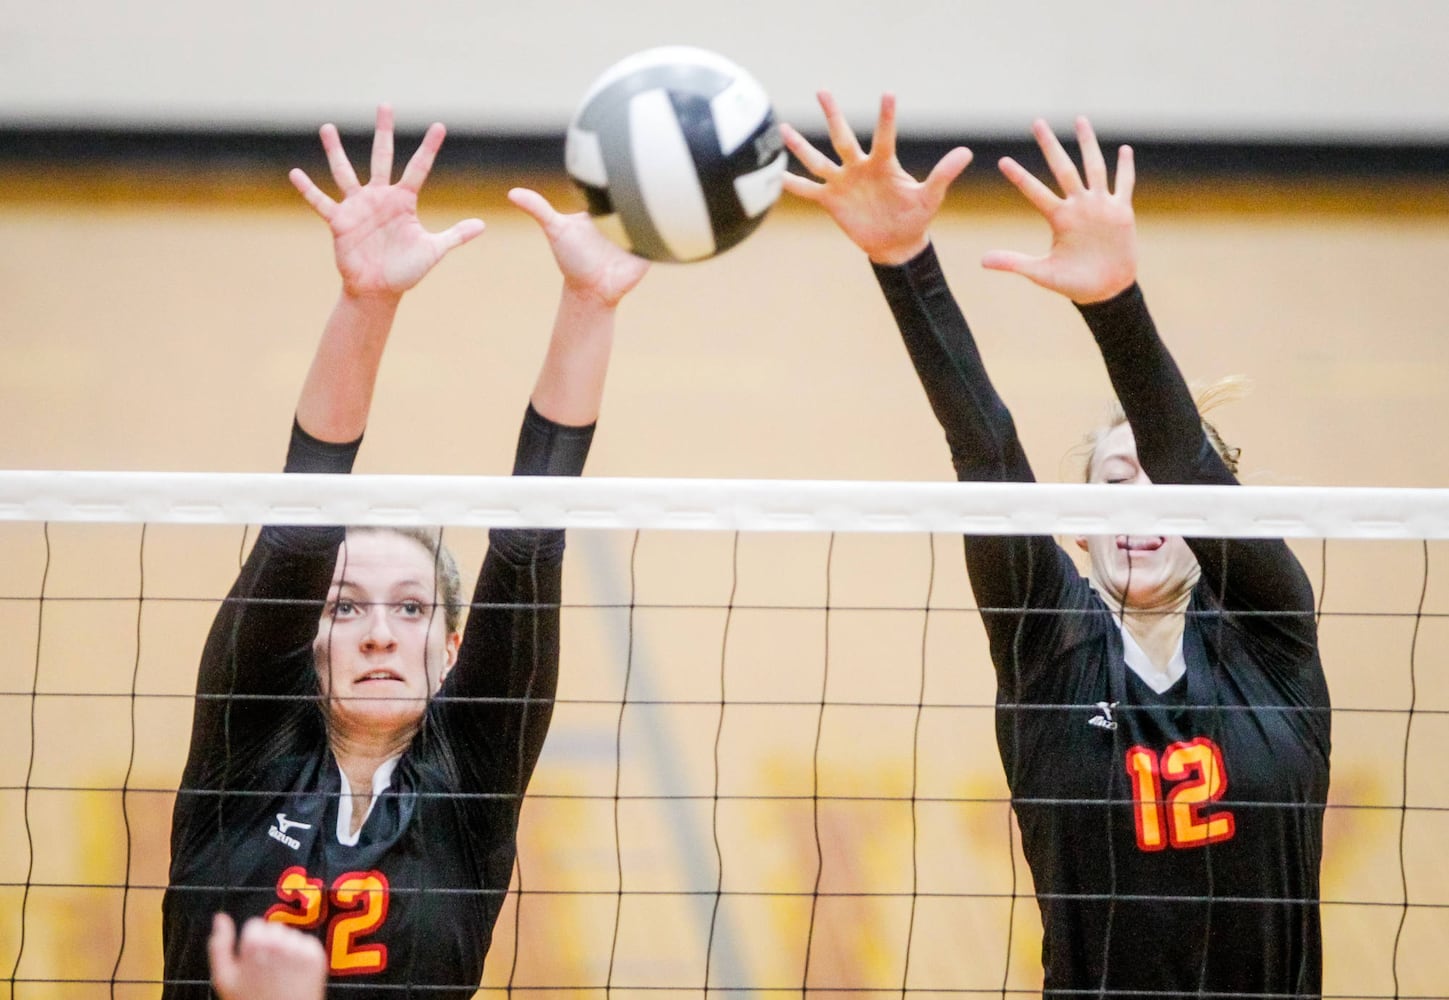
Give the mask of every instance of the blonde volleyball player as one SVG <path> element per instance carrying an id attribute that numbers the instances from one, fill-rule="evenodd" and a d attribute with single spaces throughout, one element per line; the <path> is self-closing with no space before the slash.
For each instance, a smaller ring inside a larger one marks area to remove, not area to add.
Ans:
<path id="1" fill-rule="evenodd" d="M 435 533 L 378 529 L 266 527 L 214 622 L 202 657 L 190 749 L 173 817 L 171 877 L 164 903 L 165 997 L 207 997 L 207 941 L 216 911 L 239 923 L 258 917 L 320 938 L 331 982 L 349 997 L 394 996 L 418 986 L 434 997 L 472 996 L 514 864 L 519 807 L 549 726 L 558 668 L 560 577 L 565 533 L 552 530 L 494 530 L 464 628 L 456 571 Z M 320 132 L 340 201 L 325 194 L 300 170 L 290 176 L 307 202 L 330 226 L 342 288 L 300 392 L 286 465 L 290 472 L 347 473 L 361 441 L 381 358 L 400 301 L 449 251 L 481 234 L 483 222 L 468 219 L 434 235 L 420 226 L 416 202 L 445 134 L 436 123 L 394 184 L 392 111 L 379 108 L 368 182 L 359 181 L 331 124 Z M 537 192 L 515 189 L 511 201 L 538 221 L 563 276 L 563 290 L 549 347 L 523 419 L 514 466 L 515 475 L 579 475 L 598 416 L 619 301 L 642 279 L 648 265 L 604 239 L 584 215 L 559 215 Z"/>
<path id="2" fill-rule="evenodd" d="M 997 739 L 1042 914 L 1046 994 L 1315 996 L 1321 992 L 1319 885 L 1323 813 L 1329 781 L 1329 697 L 1318 653 L 1311 588 L 1301 567 L 1281 539 L 1222 540 L 1122 535 L 1078 540 L 1091 556 L 1085 578 L 1051 537 L 966 537 L 967 570 L 986 628 L 998 681 Z M 1234 484 L 1235 474 L 1214 445 L 1182 376 L 1158 335 L 1137 281 L 1132 151 L 1119 152 L 1115 190 L 1091 126 L 1078 119 L 1081 172 L 1043 121 L 1033 131 L 1060 192 L 1055 192 L 1009 158 L 999 167 L 1051 227 L 1051 248 L 1041 257 L 997 250 L 983 265 L 1023 275 L 1075 302 L 1096 341 L 1126 419 L 1098 433 L 1087 471 L 1089 482 Z M 950 151 L 919 184 L 895 158 L 895 100 L 884 97 L 871 151 L 864 152 L 830 95 L 820 95 L 837 163 L 785 127 L 786 144 L 818 181 L 790 175 L 785 189 L 822 206 L 869 258 L 951 450 L 960 480 L 1029 482 L 1034 478 L 1007 408 L 994 389 L 931 245 L 928 230 L 950 184 L 970 162 L 965 148 Z"/>

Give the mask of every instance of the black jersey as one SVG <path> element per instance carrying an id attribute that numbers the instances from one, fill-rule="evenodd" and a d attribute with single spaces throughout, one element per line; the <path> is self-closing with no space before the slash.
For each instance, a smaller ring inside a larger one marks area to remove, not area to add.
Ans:
<path id="1" fill-rule="evenodd" d="M 512 871 L 521 798 L 543 746 L 556 686 L 563 531 L 493 530 L 457 659 L 406 752 L 373 783 L 379 793 L 355 840 L 338 825 L 341 780 L 318 703 L 312 645 L 344 532 L 339 528 L 266 527 L 260 535 L 211 629 L 201 663 L 190 750 L 173 816 L 171 880 L 163 902 L 166 998 L 210 997 L 206 944 L 214 911 L 225 910 L 239 922 L 260 915 L 319 935 L 328 956 L 331 992 L 338 996 L 407 996 L 406 984 L 423 985 L 429 998 L 473 995 Z M 578 474 L 594 429 L 555 425 L 529 407 L 521 433 L 514 474 Z M 358 445 L 327 445 L 294 427 L 288 472 L 349 472 Z"/>
<path id="2" fill-rule="evenodd" d="M 1217 994 L 1312 996 L 1321 993 L 1321 945 L 1318 903 L 1323 814 L 1329 778 L 1329 697 L 1317 650 L 1311 586 L 1282 540 L 1188 540 L 1203 572 L 1191 595 L 1183 639 L 1184 675 L 1162 695 L 1151 691 L 1125 663 L 1120 621 L 1051 537 L 966 537 L 964 555 L 997 670 L 997 740 L 1043 918 L 1043 963 L 1046 992 L 1170 996 Z M 931 249 L 901 267 L 875 269 L 964 481 L 1033 481 L 1009 413 L 987 378 L 979 353 Z M 1208 443 L 1187 386 L 1157 334 L 1138 287 L 1105 303 L 1081 307 L 1135 434 L 1141 465 L 1155 483 L 1234 483 L 1235 479 Z"/>

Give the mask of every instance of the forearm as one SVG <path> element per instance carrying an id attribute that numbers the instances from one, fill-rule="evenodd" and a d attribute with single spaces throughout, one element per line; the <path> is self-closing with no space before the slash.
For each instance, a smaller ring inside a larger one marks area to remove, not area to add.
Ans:
<path id="1" fill-rule="evenodd" d="M 946 435 L 958 479 L 964 481 L 1031 482 L 1034 478 L 1009 412 L 990 381 L 966 321 L 948 287 L 933 250 L 929 248 L 902 266 L 874 268 L 933 410 Z M 1022 608 L 1051 602 L 1064 584 L 1064 568 L 1060 550 L 1049 536 L 981 536 L 966 536 L 963 547 L 973 590 L 981 609 Z M 983 620 L 995 643 L 1009 643 L 1017 628 L 1017 617 L 986 613 Z"/>
<path id="2" fill-rule="evenodd" d="M 307 717 L 316 686 L 310 651 L 345 529 L 334 526 L 264 525 L 231 590 L 213 620 L 199 667 L 196 706 L 186 773 L 187 785 L 201 785 L 221 771 L 235 749 L 261 747 L 272 733 L 282 731 L 288 718 Z M 285 465 L 286 473 L 348 473 L 361 442 L 333 443 L 313 438 L 294 420 Z"/>
<path id="3" fill-rule="evenodd" d="M 1233 483 L 1235 479 L 1208 442 L 1192 394 L 1178 366 L 1159 335 L 1139 286 L 1135 284 L 1105 302 L 1078 306 L 1099 346 L 1113 389 L 1133 430 L 1140 462 L 1150 478 L 1156 483 Z"/>
<path id="4" fill-rule="evenodd" d="M 540 415 L 557 424 L 573 427 L 591 426 L 598 419 L 613 341 L 617 306 L 588 293 L 574 289 L 566 284 L 559 305 L 550 341 L 531 399 L 532 406 Z"/>
<path id="5" fill-rule="evenodd" d="M 958 479 L 977 481 L 1032 481 L 1033 475 L 1017 437 L 1012 417 L 989 379 L 970 329 L 946 282 L 933 248 L 929 247 L 906 264 L 894 267 L 872 265 L 932 408 L 947 437 Z"/>
<path id="6" fill-rule="evenodd" d="M 448 677 L 445 693 L 457 699 L 448 703 L 449 731 L 470 733 L 475 746 L 488 751 L 463 762 L 475 771 L 472 780 L 482 786 L 521 790 L 534 766 L 549 723 L 558 673 L 561 578 L 565 531 L 557 529 L 492 529 L 489 549 L 477 580 L 457 662 Z M 594 427 L 568 427 L 546 419 L 530 405 L 523 420 L 514 465 L 515 476 L 577 475 L 583 470 Z"/>
<path id="7" fill-rule="evenodd" d="M 296 660 L 296 654 L 310 645 L 333 572 L 344 529 L 336 526 L 264 525 L 228 597 L 216 616 L 203 662 L 200 689 L 210 691 L 265 689 L 276 684 L 288 686 L 291 681 L 266 674 L 267 669 Z M 321 473 L 344 474 L 350 471 L 360 442 L 334 443 L 316 440 L 294 421 L 285 464 L 287 473 Z"/>
<path id="8" fill-rule="evenodd" d="M 1108 301 L 1079 307 L 1100 347 L 1114 390 L 1132 427 L 1142 468 L 1155 483 L 1231 485 L 1238 481 L 1207 439 L 1191 390 L 1158 333 L 1139 286 L 1134 285 Z M 1192 539 L 1187 540 L 1213 589 L 1229 609 L 1289 609 L 1310 612 L 1313 605 L 1311 584 L 1286 543 L 1275 539 Z M 1279 622 L 1269 619 L 1248 622 L 1251 628 L 1296 633 L 1303 643 L 1312 644 L 1312 618 Z"/>
<path id="9" fill-rule="evenodd" d="M 401 298 L 395 295 L 358 296 L 343 290 L 326 323 L 301 391 L 296 411 L 298 423 L 312 437 L 324 442 L 345 443 L 360 438 L 366 426 L 376 380 L 384 350 Z"/>
<path id="10" fill-rule="evenodd" d="M 279 551 L 273 544 L 278 536 L 271 527 L 264 534 L 215 617 L 202 654 L 196 687 L 197 695 L 186 771 L 188 785 L 204 784 L 234 757 L 237 768 L 247 766 L 241 756 L 259 750 L 273 734 L 286 730 L 289 721 L 308 715 L 316 688 L 311 653 L 328 581 L 332 573 L 335 551 L 306 553 Z"/>
<path id="11" fill-rule="evenodd" d="M 435 732 L 449 734 L 468 789 L 522 793 L 537 761 L 549 726 L 558 680 L 561 564 L 556 560 L 516 566 L 494 545 L 485 556 L 457 663 L 447 677 L 437 708 L 443 723 Z"/>

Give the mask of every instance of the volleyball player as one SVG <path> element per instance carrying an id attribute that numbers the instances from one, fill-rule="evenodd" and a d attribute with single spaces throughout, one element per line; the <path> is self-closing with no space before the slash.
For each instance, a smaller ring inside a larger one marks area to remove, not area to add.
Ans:
<path id="1" fill-rule="evenodd" d="M 1091 558 L 1085 578 L 1051 537 L 966 537 L 965 560 L 997 670 L 997 738 L 1042 916 L 1044 987 L 1050 993 L 1313 996 L 1322 992 L 1318 896 L 1322 819 L 1329 778 L 1329 697 L 1318 654 L 1310 584 L 1284 541 L 1121 536 L 1079 539 Z M 1052 247 L 1041 257 L 997 250 L 984 258 L 987 267 L 1021 274 L 1076 303 L 1099 347 L 1125 419 L 1097 434 L 1086 472 L 1089 482 L 1234 484 L 1233 466 L 1214 445 L 1186 384 L 1157 333 L 1137 282 L 1132 150 L 1119 152 L 1115 191 L 1090 124 L 1077 120 L 1082 173 L 1043 121 L 1033 128 L 1060 195 L 1008 158 L 1000 169 L 1051 225 Z M 995 390 L 929 241 L 928 226 L 971 153 L 953 149 L 920 184 L 901 168 L 895 154 L 894 99 L 884 97 L 872 149 L 865 154 L 830 95 L 820 97 L 838 164 L 785 128 L 787 146 L 820 181 L 787 176 L 787 190 L 823 206 L 869 258 L 947 441 L 960 480 L 1030 482 L 1034 478 L 1007 409 Z"/>
<path id="2" fill-rule="evenodd" d="M 347 981 L 347 996 L 394 996 L 409 983 L 436 997 L 473 995 L 513 868 L 521 800 L 548 730 L 557 676 L 563 531 L 494 530 L 463 630 L 456 568 L 434 532 L 310 527 L 266 527 L 214 622 L 202 658 L 190 750 L 173 816 L 171 879 L 164 903 L 166 997 L 206 996 L 208 933 L 217 910 L 240 922 L 258 916 L 320 937 L 333 983 Z M 289 472 L 347 473 L 359 446 L 382 353 L 400 300 L 447 252 L 481 233 L 483 222 L 469 219 L 433 235 L 418 223 L 416 201 L 445 133 L 433 124 L 397 183 L 392 183 L 393 113 L 378 109 L 369 182 L 360 183 L 331 124 L 320 133 L 341 201 L 328 197 L 300 170 L 292 182 L 331 229 L 342 288 L 300 393 L 286 465 Z M 578 475 L 584 465 L 600 403 L 618 303 L 641 279 L 648 265 L 605 240 L 583 215 L 561 216 L 538 193 L 516 188 L 509 198 L 540 224 L 563 275 L 563 290 L 553 334 L 521 426 L 514 468 L 515 475 Z M 445 434 L 447 429 L 419 425 L 417 435 Z"/>

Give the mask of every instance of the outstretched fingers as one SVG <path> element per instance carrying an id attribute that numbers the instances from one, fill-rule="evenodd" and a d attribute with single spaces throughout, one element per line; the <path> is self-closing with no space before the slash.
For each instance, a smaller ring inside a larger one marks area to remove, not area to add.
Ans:
<path id="1" fill-rule="evenodd" d="M 1045 263 L 1045 258 L 1015 251 L 997 250 L 986 253 L 982 259 L 982 266 L 987 269 L 1019 274 L 1035 280 L 1039 272 Z"/>
<path id="2" fill-rule="evenodd" d="M 871 141 L 871 158 L 877 160 L 894 158 L 896 154 L 897 131 L 896 120 L 896 103 L 894 95 L 890 93 L 884 93 L 881 98 L 876 129 Z"/>
<path id="3" fill-rule="evenodd" d="M 319 130 L 320 139 L 334 180 L 345 197 L 360 188 L 360 182 L 343 148 L 338 130 L 333 123 L 325 123 Z"/>
<path id="4" fill-rule="evenodd" d="M 1062 191 L 1060 196 L 1009 157 L 1000 162 L 1001 171 L 1044 217 L 1052 231 L 1051 249 L 1043 257 L 1010 251 L 993 251 L 982 258 L 984 268 L 1019 274 L 1078 303 L 1105 301 L 1135 281 L 1136 265 L 1135 229 L 1130 199 L 1135 176 L 1130 148 L 1123 147 L 1119 154 L 1116 194 L 1109 189 L 1108 167 L 1094 131 L 1085 116 L 1075 122 L 1083 171 L 1079 174 L 1061 144 L 1039 118 L 1033 126 L 1037 141 Z"/>
<path id="5" fill-rule="evenodd" d="M 817 97 L 826 119 L 827 131 L 833 147 L 843 164 L 850 164 L 866 158 L 864 152 L 833 95 L 828 91 L 823 90 L 818 92 Z"/>
<path id="6" fill-rule="evenodd" d="M 1134 153 L 1132 147 L 1128 145 L 1119 146 L 1117 166 L 1115 196 L 1130 203 L 1135 185 L 1135 168 Z"/>
<path id="7" fill-rule="evenodd" d="M 1084 116 L 1078 116 L 1075 123 L 1078 142 L 1086 182 L 1089 189 L 1106 193 L 1108 189 L 1108 181 L 1107 166 L 1096 135 L 1088 119 Z"/>
<path id="8" fill-rule="evenodd" d="M 391 106 L 385 103 L 378 106 L 371 158 L 369 184 L 384 186 L 390 184 L 394 153 L 394 118 Z"/>
<path id="9" fill-rule="evenodd" d="M 938 205 L 943 201 L 949 187 L 972 162 L 973 156 L 972 151 L 965 147 L 955 147 L 946 154 L 932 169 L 922 184 L 931 203 Z"/>
<path id="10" fill-rule="evenodd" d="M 1083 188 L 1082 179 L 1070 157 L 1061 143 L 1044 119 L 1039 118 L 1033 122 L 1033 133 L 1047 163 L 1063 194 L 1070 196 Z"/>
<path id="11" fill-rule="evenodd" d="M 410 159 L 399 181 L 400 186 L 413 192 L 418 193 L 428 177 L 446 135 L 446 129 L 442 123 L 434 122 L 427 130 L 418 148 Z"/>
<path id="12" fill-rule="evenodd" d="M 330 220 L 338 208 L 338 204 L 317 186 L 301 168 L 293 168 L 288 175 L 289 180 L 312 209 L 325 220 Z"/>
<path id="13" fill-rule="evenodd" d="M 441 253 L 445 253 L 479 236 L 485 229 L 485 223 L 479 218 L 469 218 L 458 222 L 439 233 L 433 234 L 433 239 Z"/>
<path id="14" fill-rule="evenodd" d="M 1043 216 L 1050 216 L 1061 202 L 1060 198 L 1034 175 L 1011 157 L 1005 157 L 1000 160 L 998 165 L 1001 172 L 1027 199 Z"/>
<path id="15" fill-rule="evenodd" d="M 813 202 L 819 202 L 826 191 L 826 186 L 818 182 L 787 172 L 782 177 L 782 184 L 783 190 L 792 195 Z"/>
<path id="16" fill-rule="evenodd" d="M 787 123 L 781 123 L 780 132 L 787 148 L 800 162 L 808 170 L 817 177 L 827 178 L 840 170 L 840 166 L 818 150 L 793 127 Z"/>
<path id="17" fill-rule="evenodd" d="M 567 214 L 557 211 L 544 196 L 528 188 L 516 187 L 507 192 L 510 202 L 535 220 L 547 241 L 569 294 L 581 294 L 607 307 L 614 307 L 641 281 L 649 266 L 649 262 L 609 240 L 582 212 Z"/>
<path id="18" fill-rule="evenodd" d="M 557 227 L 564 218 L 543 195 L 531 189 L 520 187 L 516 187 L 509 190 L 507 194 L 509 201 L 534 219 L 546 233 Z"/>
<path id="19" fill-rule="evenodd" d="M 1108 167 L 1094 128 L 1085 116 L 1079 116 L 1076 120 L 1076 130 L 1087 186 L 1091 190 L 1109 193 Z M 1131 146 L 1119 146 L 1115 188 L 1110 192 L 1120 199 L 1130 202 L 1135 181 L 1135 171 Z"/>

